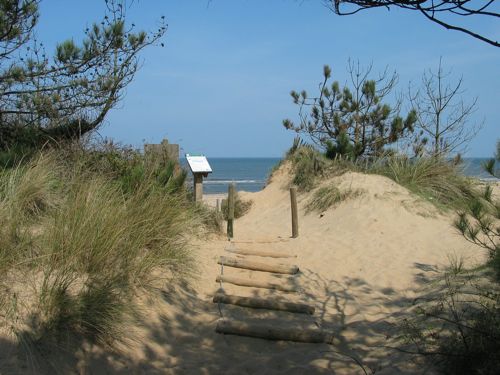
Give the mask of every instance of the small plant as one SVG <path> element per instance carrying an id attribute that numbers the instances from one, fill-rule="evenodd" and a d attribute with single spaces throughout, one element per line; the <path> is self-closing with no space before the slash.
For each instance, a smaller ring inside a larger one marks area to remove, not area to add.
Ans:
<path id="1" fill-rule="evenodd" d="M 336 186 L 329 186 L 321 187 L 314 192 L 313 197 L 309 201 L 306 206 L 307 212 L 317 211 L 318 212 L 323 212 L 332 206 L 343 201 L 347 199 L 356 197 L 362 194 L 362 191 L 358 189 L 339 190 Z"/>
<path id="2" fill-rule="evenodd" d="M 403 323 L 403 337 L 406 344 L 410 344 L 415 349 L 408 352 L 422 355 L 434 360 L 435 364 L 446 374 L 496 374 L 500 365 L 500 300 L 500 290 L 497 283 L 492 283 L 485 269 L 467 270 L 460 264 L 455 263 L 450 270 L 432 284 L 426 295 L 420 298 L 413 308 L 414 315 L 405 319 Z"/>
<path id="3" fill-rule="evenodd" d="M 234 197 L 235 201 L 234 208 L 234 219 L 237 219 L 245 215 L 250 209 L 254 201 L 248 200 L 242 200 L 239 196 L 237 192 L 236 192 Z M 228 220 L 228 199 L 223 199 L 221 206 L 221 210 L 224 220 Z"/>
<path id="4" fill-rule="evenodd" d="M 496 168 L 496 161 L 500 162 L 500 139 L 497 143 L 497 148 L 495 157 L 487 161 L 483 166 L 486 171 L 492 176 L 495 177 L 500 178 L 500 173 Z"/>

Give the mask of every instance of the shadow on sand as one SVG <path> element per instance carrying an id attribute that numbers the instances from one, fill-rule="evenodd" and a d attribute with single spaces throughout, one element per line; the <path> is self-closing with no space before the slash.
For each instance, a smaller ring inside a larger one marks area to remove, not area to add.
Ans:
<path id="1" fill-rule="evenodd" d="M 113 352 L 95 349 L 85 343 L 74 340 L 54 345 L 37 344 L 27 357 L 14 342 L 0 340 L 0 373 L 13 374 L 19 373 L 104 374 L 324 374 L 354 374 L 433 373 L 432 369 L 419 358 L 388 347 L 402 347 L 398 339 L 400 331 L 398 324 L 414 301 L 389 288 L 375 289 L 360 278 L 345 278 L 341 280 L 328 280 L 309 270 L 304 270 L 300 277 L 304 301 L 315 304 L 316 312 L 312 318 L 315 324 L 334 333 L 334 345 L 268 341 L 260 339 L 217 334 L 214 329 L 221 313 L 209 296 L 201 296 L 187 283 L 164 289 L 161 294 L 163 300 L 158 303 L 161 312 L 149 319 L 147 313 L 140 330 L 140 339 L 129 348 Z M 427 284 L 438 275 L 436 269 L 430 265 L 416 264 L 415 289 Z M 260 315 L 270 319 L 278 319 L 301 329 L 295 313 L 280 313 L 278 318 L 274 312 L 260 311 Z M 248 309 L 224 306 L 223 315 L 244 317 Z M 283 292 L 269 292 L 278 296 Z"/>

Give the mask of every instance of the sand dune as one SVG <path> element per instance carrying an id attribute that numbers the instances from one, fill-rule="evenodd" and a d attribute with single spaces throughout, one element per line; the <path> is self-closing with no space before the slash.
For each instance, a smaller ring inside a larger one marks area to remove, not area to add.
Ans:
<path id="1" fill-rule="evenodd" d="M 296 294 L 224 284 L 226 293 L 248 296 L 280 297 L 315 305 L 316 311 L 312 317 L 288 313 L 223 306 L 219 309 L 211 300 L 219 286 L 214 280 L 221 271 L 216 259 L 221 255 L 232 255 L 224 250 L 228 243 L 224 238 L 214 238 L 196 243 L 200 267 L 197 278 L 187 284 L 167 287 L 160 302 L 144 303 L 148 318 L 141 327 L 137 327 L 137 340 L 119 353 L 110 353 L 97 350 L 80 350 L 76 366 L 80 373 L 244 374 L 364 374 L 358 363 L 362 363 L 367 373 L 387 374 L 400 373 L 433 373 L 414 358 L 390 349 L 397 331 L 395 324 L 419 294 L 419 289 L 449 264 L 449 257 L 463 257 L 468 264 L 480 262 L 485 254 L 462 238 L 451 225 L 455 214 L 442 212 L 385 177 L 351 173 L 323 182 L 343 188 L 349 187 L 362 190 L 362 195 L 343 202 L 321 213 L 306 213 L 305 205 L 312 194 L 299 194 L 299 211 L 300 237 L 290 239 L 289 175 L 284 167 L 274 175 L 271 184 L 259 193 L 244 193 L 241 197 L 255 201 L 250 212 L 235 222 L 235 247 L 279 251 L 298 255 L 279 261 L 298 265 L 302 273 L 293 279 L 272 276 L 267 273 L 225 267 L 224 274 L 263 280 L 277 280 L 294 283 L 301 292 Z M 219 335 L 214 330 L 221 313 L 224 317 L 248 322 L 263 320 L 286 327 L 321 327 L 334 333 L 334 345 L 267 341 L 260 339 Z M 250 255 L 249 259 L 260 259 Z"/>

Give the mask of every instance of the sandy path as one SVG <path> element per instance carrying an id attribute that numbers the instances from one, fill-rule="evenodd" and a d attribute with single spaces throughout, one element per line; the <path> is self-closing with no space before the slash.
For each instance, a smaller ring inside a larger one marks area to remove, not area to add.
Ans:
<path id="1" fill-rule="evenodd" d="M 245 321 L 262 319 L 283 325 L 296 327 L 318 325 L 335 333 L 335 345 L 283 342 L 216 334 L 214 329 L 221 313 L 211 299 L 219 287 L 214 279 L 220 271 L 216 258 L 225 254 L 227 242 L 223 237 L 196 241 L 198 265 L 197 278 L 181 285 L 167 285 L 159 301 L 145 301 L 144 308 L 147 318 L 136 331 L 137 340 L 120 352 L 113 353 L 83 346 L 76 353 L 77 362 L 64 361 L 59 366 L 62 373 L 72 373 L 99 374 L 111 373 L 158 374 L 365 374 L 356 361 L 362 363 L 367 373 L 388 374 L 420 374 L 433 372 L 411 357 L 390 349 L 399 330 L 395 324 L 418 295 L 420 289 L 448 265 L 450 256 L 463 257 L 468 265 L 481 261 L 482 253 L 462 238 L 451 225 L 455 215 L 440 212 L 432 205 L 413 196 L 405 189 L 384 177 L 350 173 L 329 181 L 339 187 L 362 189 L 364 194 L 321 213 L 306 214 L 305 205 L 310 196 L 299 194 L 300 236 L 296 239 L 290 239 L 290 212 L 287 176 L 284 172 L 275 176 L 272 183 L 262 192 L 241 194 L 242 198 L 251 198 L 254 203 L 249 213 L 235 222 L 235 239 L 240 247 L 289 252 L 298 256 L 287 261 L 299 264 L 302 273 L 295 280 L 302 293 L 293 295 L 282 292 L 225 285 L 226 292 L 242 295 L 281 296 L 315 305 L 316 311 L 311 321 L 295 314 L 252 310 L 231 306 L 222 306 L 224 316 Z M 225 268 L 225 274 L 264 279 L 272 277 L 265 273 Z M 263 243 L 240 243 L 257 240 Z"/>

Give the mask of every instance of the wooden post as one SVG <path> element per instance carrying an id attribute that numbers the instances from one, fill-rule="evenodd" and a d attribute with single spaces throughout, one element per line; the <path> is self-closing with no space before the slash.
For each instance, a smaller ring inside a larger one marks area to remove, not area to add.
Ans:
<path id="1" fill-rule="evenodd" d="M 228 189 L 228 210 L 227 231 L 227 235 L 229 239 L 233 238 L 234 234 L 234 229 L 233 225 L 234 217 L 235 193 L 235 187 L 234 183 L 230 183 Z"/>
<path id="2" fill-rule="evenodd" d="M 298 215 L 297 202 L 296 193 L 297 195 L 296 187 L 291 187 L 290 190 L 291 204 L 292 226 L 292 238 L 297 238 L 299 234 L 298 221 Z"/>
<path id="3" fill-rule="evenodd" d="M 221 204 L 220 199 L 216 199 L 216 211 L 219 212 L 221 211 Z"/>
<path id="4" fill-rule="evenodd" d="M 202 201 L 203 197 L 203 175 L 200 173 L 194 173 L 194 198 L 195 202 Z"/>

